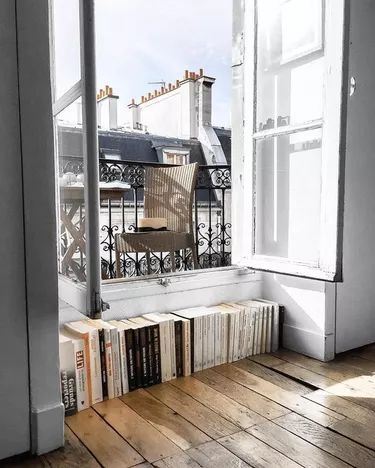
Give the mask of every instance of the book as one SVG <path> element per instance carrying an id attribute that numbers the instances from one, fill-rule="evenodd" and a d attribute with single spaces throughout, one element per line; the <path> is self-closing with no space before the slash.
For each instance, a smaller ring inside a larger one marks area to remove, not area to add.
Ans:
<path id="1" fill-rule="evenodd" d="M 109 332 L 109 340 L 105 346 L 110 348 L 112 363 L 113 394 L 115 398 L 122 394 L 121 371 L 120 346 L 119 339 L 118 328 L 112 324 L 106 321 L 99 319 L 94 320 L 103 330 L 107 337 Z"/>
<path id="2" fill-rule="evenodd" d="M 272 325 L 271 326 L 271 351 L 274 352 L 278 350 L 279 346 L 279 332 L 280 334 L 279 325 L 280 321 L 279 316 L 279 304 L 275 302 L 266 300 L 264 299 L 257 299 L 257 301 L 266 303 L 272 307 L 271 316 Z"/>
<path id="3" fill-rule="evenodd" d="M 87 363 L 87 367 L 89 400 L 89 404 L 92 405 L 103 400 L 102 378 L 101 371 L 100 355 L 99 342 L 99 336 L 98 329 L 88 324 L 88 321 L 77 321 L 75 322 L 66 323 L 64 326 L 67 330 L 80 338 L 82 338 L 84 342 L 84 348 L 85 362 Z"/>
<path id="4" fill-rule="evenodd" d="M 172 327 L 174 331 L 174 321 L 170 318 L 162 314 L 153 313 L 143 315 L 143 317 L 152 322 L 159 324 L 160 351 L 161 371 L 161 381 L 163 382 L 171 380 L 172 376 L 172 364 L 171 349 L 174 351 L 175 346 L 173 341 L 173 348 L 172 348 L 171 329 Z"/>
<path id="5" fill-rule="evenodd" d="M 175 346 L 174 355 L 175 353 L 176 377 L 184 376 L 183 365 L 183 357 L 184 353 L 183 344 L 183 325 L 182 318 L 176 315 L 172 314 L 164 314 L 173 320 L 174 324 Z"/>
<path id="6" fill-rule="evenodd" d="M 67 338 L 71 339 L 74 347 L 75 367 L 76 380 L 77 402 L 77 412 L 88 408 L 89 404 L 88 381 L 87 370 L 84 353 L 84 341 L 72 334 L 66 329 L 61 329 L 59 333 Z"/>
<path id="7" fill-rule="evenodd" d="M 127 386 L 129 391 L 135 390 L 137 388 L 136 377 L 135 356 L 134 341 L 134 337 L 133 328 L 134 324 L 130 323 L 128 324 L 126 320 L 122 320 L 121 323 L 123 324 L 121 328 L 124 330 L 125 337 L 126 355 L 126 364 L 128 380 L 128 384 Z M 117 326 L 120 327 L 120 325 Z"/>
<path id="8" fill-rule="evenodd" d="M 137 317 L 129 319 L 129 320 L 141 326 L 140 330 L 141 336 L 141 344 L 143 344 L 143 340 L 145 340 L 145 348 L 142 347 L 141 355 L 143 372 L 143 386 L 148 386 L 153 385 L 156 381 L 156 374 L 155 351 L 155 347 L 154 338 L 155 340 L 154 330 L 155 326 L 158 330 L 158 325 L 153 322 L 142 317 Z"/>
<path id="9" fill-rule="evenodd" d="M 120 360 L 121 374 L 121 391 L 123 395 L 129 392 L 129 383 L 127 358 L 126 347 L 126 331 L 129 327 L 124 323 L 120 321 L 112 320 L 108 322 L 117 328 L 118 332 L 119 342 Z"/>
<path id="10" fill-rule="evenodd" d="M 147 378 L 148 380 L 147 371 L 146 344 L 145 335 L 144 331 L 140 332 L 144 327 L 141 325 L 130 320 L 123 320 L 123 322 L 127 324 L 131 327 L 133 334 L 133 344 L 134 366 L 135 388 L 141 388 L 147 385 Z"/>
<path id="11" fill-rule="evenodd" d="M 59 336 L 60 373 L 61 389 L 62 400 L 65 410 L 65 415 L 68 416 L 75 414 L 78 408 L 77 403 L 77 387 L 76 383 L 75 360 L 74 345 L 71 339 L 61 334 Z"/>
<path id="12" fill-rule="evenodd" d="M 208 308 L 204 307 L 198 307 L 196 308 L 186 309 L 175 311 L 174 314 L 190 321 L 190 349 L 191 373 L 198 371 L 203 369 L 203 317 L 207 312 Z"/>
<path id="13" fill-rule="evenodd" d="M 114 388 L 113 365 L 112 344 L 110 331 L 101 324 L 99 320 L 88 319 L 88 323 L 94 327 L 98 328 L 99 338 L 99 344 L 101 363 L 102 383 L 103 395 L 103 399 L 107 398 L 111 399 L 115 397 Z"/>

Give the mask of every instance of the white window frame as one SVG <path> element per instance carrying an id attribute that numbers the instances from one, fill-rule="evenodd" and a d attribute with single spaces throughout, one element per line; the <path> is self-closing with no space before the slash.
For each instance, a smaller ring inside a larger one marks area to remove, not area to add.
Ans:
<path id="1" fill-rule="evenodd" d="M 80 60 L 80 79 L 67 91 L 60 97 L 56 99 L 53 12 L 53 1 L 49 0 L 50 32 L 50 51 L 52 91 L 53 103 L 52 110 L 54 119 L 65 109 L 80 97 L 82 98 L 82 119 L 84 178 L 85 222 L 86 256 L 86 281 L 84 285 L 77 285 L 71 281 L 65 281 L 60 277 L 59 284 L 64 292 L 63 296 L 67 298 L 70 303 L 81 299 L 83 289 L 85 293 L 85 303 L 79 308 L 82 312 L 94 317 L 100 315 L 103 307 L 101 296 L 100 238 L 99 223 L 99 162 L 96 99 L 95 21 L 94 0 L 79 0 Z M 58 167 L 57 142 L 57 135 L 55 135 L 55 149 L 56 167 Z M 58 211 L 60 204 L 60 193 L 57 189 L 56 198 Z M 59 220 L 59 214 L 57 210 L 57 220 Z"/>
<path id="2" fill-rule="evenodd" d="M 236 202 L 233 206 L 241 206 L 241 217 L 233 221 L 236 247 L 234 253 L 234 263 L 259 270 L 311 278 L 328 281 L 342 281 L 342 220 L 343 210 L 341 197 L 343 185 L 343 166 L 345 143 L 345 127 L 347 90 L 345 85 L 347 76 L 345 54 L 346 41 L 345 26 L 346 4 L 345 0 L 325 0 L 325 53 L 324 58 L 325 64 L 323 106 L 323 121 L 319 120 L 301 125 L 290 125 L 274 130 L 255 131 L 255 109 L 256 43 L 255 38 L 256 26 L 256 0 L 251 0 L 245 3 L 244 26 L 244 37 L 242 57 L 243 103 L 244 130 L 243 135 L 243 159 L 232 158 L 234 163 L 233 198 Z M 269 135 L 294 133 L 301 130 L 322 127 L 322 191 L 320 249 L 318 267 L 287 259 L 255 254 L 255 248 L 255 145 L 256 141 Z"/>

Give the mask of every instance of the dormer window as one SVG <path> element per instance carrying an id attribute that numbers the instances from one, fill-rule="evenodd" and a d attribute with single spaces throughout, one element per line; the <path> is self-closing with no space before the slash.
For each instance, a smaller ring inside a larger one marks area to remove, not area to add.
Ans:
<path id="1" fill-rule="evenodd" d="M 163 151 L 163 164 L 184 165 L 189 164 L 190 160 L 190 150 L 185 150 L 187 149 L 182 150 L 173 148 L 164 148 Z"/>

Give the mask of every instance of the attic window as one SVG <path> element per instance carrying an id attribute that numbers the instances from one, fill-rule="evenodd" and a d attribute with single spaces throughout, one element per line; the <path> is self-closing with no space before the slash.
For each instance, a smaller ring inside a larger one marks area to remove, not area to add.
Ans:
<path id="1" fill-rule="evenodd" d="M 190 160 L 190 150 L 180 150 L 164 148 L 163 151 L 163 163 L 165 164 L 184 165 L 189 164 Z"/>

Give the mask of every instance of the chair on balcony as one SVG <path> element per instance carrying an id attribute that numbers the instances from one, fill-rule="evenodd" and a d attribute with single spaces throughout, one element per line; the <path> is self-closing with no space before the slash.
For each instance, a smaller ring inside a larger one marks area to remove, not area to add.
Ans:
<path id="1" fill-rule="evenodd" d="M 192 208 L 193 209 L 194 190 L 197 183 L 198 163 L 181 166 L 146 168 L 144 182 L 144 218 L 166 218 L 168 231 L 160 231 L 123 233 L 115 235 L 116 265 L 117 277 L 121 277 L 121 254 L 128 253 L 145 252 L 148 272 L 151 273 L 151 252 L 170 252 L 172 272 L 176 270 L 175 251 L 186 249 L 191 250 L 194 269 L 198 268 L 197 252 L 194 238 Z"/>

